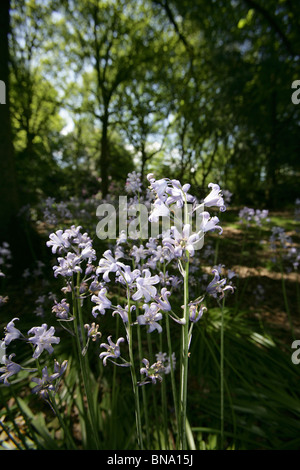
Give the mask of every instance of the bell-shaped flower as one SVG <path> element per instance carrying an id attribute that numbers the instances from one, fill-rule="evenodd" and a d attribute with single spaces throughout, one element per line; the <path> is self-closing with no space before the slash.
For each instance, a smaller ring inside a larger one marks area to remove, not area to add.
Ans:
<path id="1" fill-rule="evenodd" d="M 171 310 L 171 306 L 168 299 L 171 293 L 172 292 L 168 291 L 166 287 L 163 287 L 161 291 L 161 292 L 160 296 L 156 296 L 155 300 L 159 305 L 161 309 L 165 311 L 169 311 Z"/>
<path id="2" fill-rule="evenodd" d="M 0 369 L 0 380 L 5 386 L 9 386 L 10 384 L 8 380 L 10 377 L 18 373 L 22 368 L 20 365 L 12 361 L 12 357 L 16 356 L 14 355 L 16 354 L 11 354 L 8 358 L 8 360 L 4 355 L 4 357 L 1 362 L 4 364 Z"/>
<path id="3" fill-rule="evenodd" d="M 10 342 L 20 337 L 21 336 L 23 336 L 21 332 L 16 328 L 15 329 L 14 323 L 17 319 L 18 320 L 20 319 L 16 317 L 9 322 L 5 328 L 5 333 L 4 342 L 6 346 L 10 344 Z"/>
<path id="4" fill-rule="evenodd" d="M 93 317 L 97 317 L 98 313 L 97 314 L 98 310 L 103 316 L 105 313 L 105 309 L 112 307 L 111 306 L 111 301 L 106 297 L 107 291 L 107 289 L 103 287 L 99 292 L 98 295 L 92 295 L 91 300 L 93 302 L 97 304 L 97 305 L 93 307 L 92 312 Z"/>
<path id="5" fill-rule="evenodd" d="M 203 202 L 206 207 L 219 207 L 220 211 L 225 211 L 226 209 L 225 204 L 224 206 L 224 201 L 220 187 L 218 184 L 210 183 L 209 182 L 208 187 L 212 189 L 211 190 L 210 194 L 205 198 Z"/>
<path id="6" fill-rule="evenodd" d="M 51 355 L 53 351 L 52 343 L 57 344 L 60 342 L 60 338 L 54 336 L 55 329 L 52 325 L 48 330 L 48 325 L 43 323 L 41 327 L 34 327 L 29 330 L 27 334 L 31 334 L 35 335 L 27 340 L 36 347 L 33 356 L 36 360 L 42 353 L 45 349 Z"/>
<path id="7" fill-rule="evenodd" d="M 219 221 L 218 217 L 215 216 L 211 217 L 209 213 L 205 211 L 206 212 L 201 212 L 198 216 L 202 218 L 199 228 L 200 228 L 200 231 L 205 232 L 203 233 L 210 231 L 219 230 L 219 234 L 220 234 L 224 231 L 223 230 L 221 226 L 217 225 Z"/>
<path id="8" fill-rule="evenodd" d="M 96 274 L 102 274 L 105 282 L 109 282 L 110 281 L 109 277 L 109 273 L 113 272 L 117 272 L 119 270 L 119 266 L 117 261 L 113 258 L 111 250 L 106 250 L 103 255 L 99 262 L 99 265 L 96 270 Z"/>
<path id="9" fill-rule="evenodd" d="M 138 300 L 144 298 L 146 302 L 148 302 L 153 298 L 155 297 L 157 290 L 153 285 L 159 283 L 160 279 L 158 275 L 152 276 L 151 277 L 151 273 L 149 269 L 144 269 L 142 273 L 143 277 L 141 276 L 137 277 L 136 282 L 137 292 L 132 296 L 133 300 Z"/>
<path id="10" fill-rule="evenodd" d="M 183 207 L 185 203 L 191 203 L 195 201 L 195 197 L 187 193 L 190 188 L 190 184 L 184 184 L 182 187 L 181 184 L 178 180 L 172 180 L 171 183 L 171 187 L 168 188 L 168 193 L 169 195 L 166 202 L 169 205 L 176 203 L 177 207 L 181 208 Z"/>
<path id="11" fill-rule="evenodd" d="M 54 273 L 55 278 L 59 275 L 60 275 L 64 277 L 70 277 L 75 273 L 81 273 L 82 271 L 81 266 L 80 268 L 81 259 L 79 256 L 74 253 L 70 252 L 68 252 L 66 257 L 65 258 L 59 257 L 57 260 L 59 264 L 59 266 L 55 266 L 53 267 Z"/>
<path id="12" fill-rule="evenodd" d="M 160 333 L 162 332 L 162 328 L 160 324 L 157 323 L 157 321 L 162 320 L 162 315 L 160 311 L 159 313 L 160 306 L 158 305 L 154 302 L 152 302 L 150 306 L 148 304 L 144 304 L 142 309 L 146 310 L 144 314 L 137 317 L 137 321 L 139 325 L 145 325 L 149 326 L 147 332 L 150 333 L 154 331 L 155 329 Z"/>
<path id="13" fill-rule="evenodd" d="M 120 337 L 117 341 L 117 343 L 115 343 L 111 340 L 111 336 L 110 336 L 106 339 L 108 339 L 108 344 L 104 343 L 103 342 L 100 346 L 101 348 L 105 347 L 107 351 L 105 352 L 100 353 L 99 357 L 104 360 L 103 361 L 103 365 L 105 366 L 107 365 L 107 361 L 108 359 L 115 364 L 121 366 L 129 366 L 130 364 L 125 362 L 124 364 L 120 364 L 115 362 L 116 361 L 112 361 L 112 359 L 117 359 L 121 356 L 120 347 L 120 343 L 124 342 L 126 340 L 122 337 Z"/>
<path id="14" fill-rule="evenodd" d="M 170 211 L 169 209 L 162 200 L 158 199 L 157 199 L 152 206 L 151 212 L 149 217 L 149 221 L 152 222 L 158 222 L 159 218 L 160 217 L 164 217 L 169 216 Z"/>
<path id="15" fill-rule="evenodd" d="M 50 234 L 49 238 L 51 239 L 45 243 L 48 247 L 52 247 L 52 253 L 60 252 L 65 251 L 70 247 L 70 243 L 68 239 L 68 235 L 62 230 L 59 230 L 54 233 Z"/>
<path id="16" fill-rule="evenodd" d="M 225 291 L 230 290 L 231 290 L 232 294 L 234 291 L 234 287 L 230 285 L 226 286 L 226 282 L 227 282 L 225 278 L 221 279 L 220 280 L 220 275 L 218 269 L 213 269 L 212 272 L 214 274 L 214 278 L 209 284 L 206 289 L 207 293 L 213 297 L 217 298 L 219 296 L 220 300 L 224 297 L 225 293 Z"/>
<path id="17" fill-rule="evenodd" d="M 170 236 L 163 239 L 163 245 L 169 248 L 172 253 L 177 257 L 182 257 L 186 250 L 188 251 L 190 256 L 193 256 L 195 251 L 195 247 L 200 240 L 199 233 L 191 233 L 191 225 L 186 223 L 183 227 L 182 232 L 179 231 L 176 226 L 171 227 Z"/>
<path id="18" fill-rule="evenodd" d="M 147 379 L 150 379 L 139 383 L 139 385 L 143 385 L 149 383 L 156 384 L 157 380 L 160 382 L 163 380 L 161 374 L 165 373 L 165 368 L 162 362 L 158 361 L 150 366 L 150 365 L 149 361 L 145 358 L 141 361 L 145 366 L 140 369 L 140 373 L 146 375 Z"/>

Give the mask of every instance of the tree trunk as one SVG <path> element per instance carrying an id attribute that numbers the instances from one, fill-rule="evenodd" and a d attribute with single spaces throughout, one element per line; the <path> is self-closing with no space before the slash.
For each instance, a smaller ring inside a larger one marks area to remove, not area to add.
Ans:
<path id="1" fill-rule="evenodd" d="M 9 15 L 10 5 L 10 0 L 0 0 L 0 79 L 4 81 L 6 86 L 6 104 L 0 104 L 0 214 L 0 243 L 4 241 L 9 243 L 12 253 L 13 260 L 11 273 L 19 275 L 29 266 L 33 259 L 38 253 L 42 249 L 40 239 L 27 220 L 23 220 L 19 214 L 20 205 L 18 193 L 15 158 L 15 153 L 13 143 L 10 110 L 9 77 L 9 53 L 8 34 L 10 30 L 10 19 Z"/>
<path id="2" fill-rule="evenodd" d="M 0 5 L 0 79 L 4 81 L 6 88 L 6 104 L 0 104 L 0 172 L 1 176 L 0 193 L 0 217 L 1 221 L 0 228 L 0 236 L 2 241 L 8 238 L 12 231 L 16 220 L 19 205 L 18 200 L 15 165 L 15 154 L 12 139 L 12 135 L 10 113 L 9 86 L 9 56 L 8 35 L 10 26 L 9 17 L 10 0 L 1 0 Z"/>
<path id="3" fill-rule="evenodd" d="M 101 187 L 102 197 L 105 198 L 108 193 L 108 152 L 109 148 L 108 143 L 108 112 L 109 111 L 105 110 L 102 120 L 102 126 L 101 149 L 100 161 L 101 183 Z"/>

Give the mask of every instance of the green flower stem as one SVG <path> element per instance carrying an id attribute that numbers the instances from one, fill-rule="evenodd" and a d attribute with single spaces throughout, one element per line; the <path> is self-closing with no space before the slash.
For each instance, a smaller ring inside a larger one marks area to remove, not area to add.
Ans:
<path id="1" fill-rule="evenodd" d="M 150 440 L 149 427 L 148 406 L 147 401 L 146 388 L 142 386 L 142 395 L 144 414 L 145 420 L 146 432 L 147 448 L 150 449 Z M 142 361 L 143 357 L 142 349 L 141 334 L 141 330 L 140 325 L 137 325 L 138 345 L 140 362 Z M 138 314 L 138 306 L 137 308 L 137 316 Z"/>
<path id="2" fill-rule="evenodd" d="M 85 345 L 86 345 L 84 328 L 80 303 L 79 292 L 80 281 L 77 277 L 77 286 L 72 288 L 73 313 L 74 319 L 74 327 L 76 339 L 79 360 L 80 366 L 83 382 L 85 392 L 88 405 L 88 409 L 90 428 L 92 432 L 92 436 L 96 446 L 98 450 L 100 447 L 98 436 L 98 431 L 95 420 L 94 407 L 90 387 L 89 372 L 88 355 L 82 355 L 82 351 Z M 85 411 L 84 400 L 82 395 L 82 401 L 83 409 Z M 82 339 L 82 344 L 80 338 L 80 332 Z"/>
<path id="3" fill-rule="evenodd" d="M 225 296 L 221 304 L 219 301 L 219 305 L 221 312 L 221 319 L 220 342 L 220 421 L 221 425 L 220 430 L 220 449 L 223 450 L 224 446 L 224 314 Z"/>
<path id="4" fill-rule="evenodd" d="M 165 447 L 168 451 L 169 449 L 168 426 L 168 419 L 167 406 L 166 387 L 166 383 L 164 378 L 161 385 L 161 395 L 162 407 L 163 423 L 164 433 L 165 443 Z M 160 351 L 163 352 L 162 335 L 161 333 L 159 336 L 159 341 Z"/>
<path id="5" fill-rule="evenodd" d="M 49 391 L 48 390 L 49 398 L 49 403 L 50 405 L 53 409 L 65 434 L 66 442 L 69 449 L 76 449 L 76 446 L 71 435 L 69 430 L 65 424 L 64 419 L 63 419 L 56 403 L 55 396 Z"/>
<path id="6" fill-rule="evenodd" d="M 141 418 L 139 398 L 139 389 L 137 383 L 135 368 L 133 350 L 132 321 L 130 307 L 130 292 L 128 284 L 127 287 L 127 291 L 128 313 L 128 321 L 126 331 L 127 329 L 127 337 L 129 349 L 129 354 L 130 366 L 132 382 L 135 404 L 135 410 L 136 424 L 138 444 L 140 449 L 143 450 L 143 442 L 142 433 Z"/>
<path id="7" fill-rule="evenodd" d="M 5 433 L 6 433 L 8 437 L 14 444 L 19 450 L 23 450 L 19 443 L 18 443 L 10 433 L 8 429 L 4 423 L 3 423 L 1 419 L 0 420 L 0 425 Z"/>
<path id="8" fill-rule="evenodd" d="M 186 450 L 187 446 L 186 433 L 187 400 L 187 390 L 188 368 L 189 330 L 189 309 L 188 305 L 189 299 L 189 288 L 188 284 L 189 272 L 189 254 L 190 253 L 186 252 L 187 260 L 185 264 L 184 275 L 184 317 L 185 323 L 182 327 L 181 354 L 181 369 L 180 374 L 181 378 L 180 389 L 180 425 L 181 429 L 180 440 L 180 450 Z"/>
<path id="9" fill-rule="evenodd" d="M 292 338 L 295 339 L 294 329 L 290 311 L 287 295 L 285 281 L 283 267 L 282 259 L 280 257 L 280 266 L 281 276 L 282 290 L 284 301 L 286 311 L 291 330 Z"/>
<path id="10" fill-rule="evenodd" d="M 161 436 L 159 424 L 159 416 L 157 404 L 156 391 L 153 386 L 152 388 L 153 408 L 155 419 L 155 421 L 157 436 L 159 444 L 159 448 L 161 451 L 162 447 Z M 147 334 L 147 338 L 149 354 L 149 359 L 151 365 L 154 361 L 153 353 L 152 348 L 152 344 L 150 334 Z"/>
<path id="11" fill-rule="evenodd" d="M 14 389 L 14 386 L 11 386 L 11 391 L 14 398 L 17 406 L 21 413 L 27 426 L 29 432 L 29 436 L 35 443 L 38 449 L 40 446 L 40 445 L 35 435 L 34 429 L 33 428 L 29 420 L 20 403 L 17 395 Z M 8 404 L 4 405 L 7 406 L 7 405 Z"/>
<path id="12" fill-rule="evenodd" d="M 179 415 L 178 408 L 177 393 L 175 377 L 172 360 L 172 353 L 173 353 L 171 341 L 170 324 L 170 322 L 169 315 L 166 315 L 166 332 L 167 336 L 168 352 L 171 362 L 171 368 L 170 372 L 171 376 L 171 382 L 173 399 L 175 412 L 175 418 L 177 429 L 176 428 L 177 436 L 179 436 Z"/>

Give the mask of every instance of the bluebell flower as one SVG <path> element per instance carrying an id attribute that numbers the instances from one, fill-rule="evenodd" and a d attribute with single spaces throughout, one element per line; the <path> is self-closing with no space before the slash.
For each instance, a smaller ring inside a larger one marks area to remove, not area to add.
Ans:
<path id="1" fill-rule="evenodd" d="M 175 257 L 182 257 L 187 250 L 190 256 L 193 256 L 195 252 L 195 248 L 200 240 L 199 233 L 191 233 L 191 225 L 186 223 L 183 227 L 182 232 L 179 232 L 176 226 L 171 227 L 170 231 L 169 236 L 164 237 L 163 241 L 163 245 L 167 247 L 173 253 Z"/>
<path id="2" fill-rule="evenodd" d="M 21 336 L 23 336 L 21 332 L 16 328 L 15 329 L 14 323 L 17 319 L 18 320 L 20 319 L 16 317 L 9 322 L 5 328 L 5 334 L 4 341 L 5 345 L 9 345 L 11 341 L 12 341 L 19 338 Z"/>
<path id="3" fill-rule="evenodd" d="M 93 249 L 91 241 L 85 244 L 85 245 L 82 249 L 80 254 L 80 258 L 83 260 L 87 260 L 89 264 L 90 263 L 96 259 L 96 253 L 95 249 Z"/>
<path id="4" fill-rule="evenodd" d="M 86 324 L 85 323 L 84 328 L 87 329 L 87 335 L 92 341 L 96 341 L 97 338 L 102 336 L 101 332 L 98 331 L 99 327 L 99 325 L 94 322 L 90 325 L 91 324 Z"/>
<path id="5" fill-rule="evenodd" d="M 119 263 L 119 269 L 120 267 L 117 277 L 117 281 L 125 285 L 132 285 L 135 281 L 141 274 L 140 270 L 139 269 L 135 269 L 132 271 L 130 266 L 122 263 Z"/>
<path id="6" fill-rule="evenodd" d="M 129 366 L 130 364 L 126 362 L 124 362 L 124 364 L 117 363 L 111 359 L 119 359 L 121 355 L 120 348 L 120 343 L 124 342 L 125 341 L 123 337 L 120 337 L 117 341 L 117 343 L 115 343 L 111 340 L 111 336 L 107 337 L 108 343 L 109 344 L 103 343 L 99 346 L 107 349 L 107 351 L 105 352 L 100 353 L 99 357 L 104 360 L 103 361 L 103 365 L 105 366 L 107 365 L 107 361 L 108 359 L 115 364 L 121 366 Z"/>
<path id="7" fill-rule="evenodd" d="M 207 311 L 207 307 L 200 303 L 204 300 L 204 297 L 202 297 L 202 298 L 194 302 L 190 302 L 188 305 L 189 309 L 189 318 L 192 323 L 194 323 L 198 322 L 203 315 L 204 312 Z"/>
<path id="8" fill-rule="evenodd" d="M 81 266 L 80 268 L 81 259 L 79 256 L 74 253 L 70 252 L 68 252 L 66 257 L 65 258 L 59 257 L 57 260 L 59 264 L 59 266 L 55 266 L 53 267 L 54 273 L 55 278 L 59 275 L 60 275 L 64 277 L 70 277 L 75 273 L 81 273 L 82 271 Z"/>
<path id="9" fill-rule="evenodd" d="M 50 234 L 49 238 L 51 239 L 45 243 L 48 247 L 52 247 L 52 253 L 60 252 L 65 251 L 70 247 L 70 243 L 67 235 L 63 230 L 59 230 L 54 233 Z"/>
<path id="10" fill-rule="evenodd" d="M 160 352 L 155 355 L 156 357 L 156 361 L 162 364 L 164 368 L 161 372 L 162 374 L 163 372 L 165 376 L 171 372 L 171 367 L 174 371 L 176 367 L 176 359 L 175 352 L 172 353 L 171 357 L 165 353 Z"/>
<path id="11" fill-rule="evenodd" d="M 138 247 L 135 245 L 132 247 L 131 254 L 134 258 L 136 263 L 139 263 L 141 259 L 145 259 L 148 253 L 148 251 L 142 244 Z"/>
<path id="12" fill-rule="evenodd" d="M 224 205 L 224 201 L 220 187 L 218 184 L 210 183 L 209 182 L 208 187 L 212 189 L 211 190 L 210 194 L 205 198 L 203 202 L 206 207 L 219 207 L 220 211 L 222 211 L 222 212 L 226 210 L 226 206 Z"/>
<path id="13" fill-rule="evenodd" d="M 119 305 L 118 305 L 116 310 L 113 311 L 112 315 L 118 314 L 121 318 L 124 324 L 128 322 L 128 305 L 124 306 L 126 307 L 124 308 Z M 133 304 L 130 308 L 130 312 L 131 312 L 136 309 L 136 306 L 134 305 Z"/>
<path id="14" fill-rule="evenodd" d="M 106 309 L 111 307 L 111 301 L 106 297 L 107 291 L 107 289 L 103 287 L 99 292 L 98 295 L 92 295 L 91 300 L 93 302 L 97 304 L 94 308 L 93 306 L 92 313 L 95 318 L 98 314 L 97 311 L 99 311 L 104 316 L 105 312 Z"/>
<path id="15" fill-rule="evenodd" d="M 125 188 L 128 193 L 140 193 L 141 191 L 142 184 L 141 181 L 141 174 L 134 171 L 130 173 L 128 173 L 128 174 Z"/>
<path id="16" fill-rule="evenodd" d="M 52 384 L 65 373 L 68 363 L 66 359 L 61 365 L 55 360 L 54 367 L 54 373 L 50 375 L 49 374 L 47 366 L 42 369 L 42 378 L 35 377 L 30 380 L 38 385 L 32 388 L 31 392 L 34 394 L 39 394 L 42 398 L 47 400 L 49 397 L 49 391 L 55 393 L 57 389 L 57 385 Z"/>
<path id="17" fill-rule="evenodd" d="M 159 199 L 163 202 L 165 201 L 167 197 L 166 192 L 168 185 L 168 180 L 164 179 L 157 180 L 155 179 L 153 174 L 148 174 L 147 177 L 151 187 L 157 195 Z"/>
<path id="18" fill-rule="evenodd" d="M 169 311 L 171 310 L 171 306 L 168 299 L 171 293 L 172 292 L 168 291 L 166 287 L 161 288 L 161 292 L 160 296 L 156 296 L 155 300 L 157 301 L 161 309 L 165 311 Z"/>
<path id="19" fill-rule="evenodd" d="M 168 205 L 170 205 L 176 203 L 176 207 L 182 208 L 185 203 L 191 203 L 195 201 L 195 197 L 187 193 L 190 188 L 190 184 L 185 184 L 182 186 L 180 182 L 177 180 L 171 180 L 171 187 L 169 187 L 167 193 L 168 193 L 168 197 L 166 201 Z"/>
<path id="20" fill-rule="evenodd" d="M 151 212 L 149 216 L 149 221 L 152 222 L 157 222 L 159 221 L 159 217 L 165 217 L 169 215 L 170 211 L 170 210 L 165 204 L 162 200 L 158 199 L 157 198 L 151 208 Z"/>
<path id="21" fill-rule="evenodd" d="M 209 284 L 206 289 L 207 293 L 212 296 L 216 298 L 219 296 L 220 300 L 224 297 L 225 293 L 225 291 L 230 290 L 234 293 L 234 289 L 233 286 L 229 285 L 226 286 L 226 282 L 227 282 L 225 278 L 221 279 L 220 280 L 220 275 L 218 270 L 213 268 L 212 273 L 214 274 L 214 278 L 213 279 Z"/>
<path id="22" fill-rule="evenodd" d="M 117 261 L 113 258 L 111 250 L 106 250 L 103 255 L 99 262 L 99 265 L 96 270 L 96 274 L 102 274 L 105 282 L 109 282 L 110 281 L 109 277 L 109 273 L 114 272 L 118 272 L 119 268 L 119 265 Z"/>
<path id="23" fill-rule="evenodd" d="M 162 319 L 162 315 L 160 311 L 159 312 L 160 306 L 154 302 L 153 301 L 150 305 L 146 304 L 143 305 L 143 309 L 145 310 L 145 314 L 137 316 L 137 321 L 139 325 L 145 325 L 149 326 L 147 332 L 150 333 L 154 331 L 156 329 L 160 334 L 162 331 L 162 326 L 156 322 Z"/>
<path id="24" fill-rule="evenodd" d="M 142 273 L 145 276 L 141 277 L 141 276 L 137 277 L 136 282 L 137 292 L 132 296 L 133 300 L 138 300 L 144 298 L 146 302 L 148 302 L 153 298 L 155 297 L 157 290 L 153 285 L 159 283 L 160 280 L 158 275 L 153 276 L 152 277 L 149 269 L 144 269 Z"/>
<path id="25" fill-rule="evenodd" d="M 29 330 L 27 334 L 31 334 L 35 335 L 27 340 L 36 347 L 33 356 L 36 360 L 42 353 L 45 349 L 51 355 L 53 351 L 52 343 L 57 345 L 60 341 L 60 338 L 54 336 L 55 330 L 53 326 L 48 329 L 48 325 L 43 323 L 41 327 L 34 327 Z"/>
<path id="26" fill-rule="evenodd" d="M 222 234 L 223 230 L 221 226 L 217 225 L 219 222 L 219 218 L 215 216 L 211 217 L 209 213 L 205 211 L 200 213 L 199 216 L 202 217 L 199 228 L 203 233 L 210 231 L 219 230 L 219 234 Z"/>
<path id="27" fill-rule="evenodd" d="M 0 367 L 0 373 L 2 374 L 0 377 L 0 381 L 1 383 L 2 381 L 5 386 L 9 386 L 10 384 L 8 380 L 10 377 L 18 373 L 22 368 L 20 365 L 12 361 L 12 357 L 16 356 L 14 355 L 16 354 L 11 354 L 8 358 L 8 359 L 4 356 L 3 360 L 2 358 L 2 364 L 3 362 L 4 366 Z"/>
<path id="28" fill-rule="evenodd" d="M 158 361 L 150 366 L 150 365 L 149 361 L 145 358 L 141 361 L 145 366 L 140 369 L 140 373 L 146 375 L 147 379 L 150 379 L 139 383 L 139 385 L 143 385 L 149 383 L 156 384 L 157 380 L 160 382 L 163 380 L 161 374 L 165 373 L 165 367 L 164 367 L 162 362 Z"/>
<path id="29" fill-rule="evenodd" d="M 59 302 L 55 301 L 55 305 L 52 308 L 52 312 L 56 314 L 56 318 L 57 317 L 60 319 L 68 319 L 70 310 L 69 308 L 70 306 L 66 301 L 66 299 L 62 299 L 61 302 L 57 303 Z"/>

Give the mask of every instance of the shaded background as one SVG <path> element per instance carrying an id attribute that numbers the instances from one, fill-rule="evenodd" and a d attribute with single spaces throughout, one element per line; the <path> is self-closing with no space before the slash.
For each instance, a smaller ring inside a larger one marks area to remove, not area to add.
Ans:
<path id="1" fill-rule="evenodd" d="M 299 105 L 292 103 L 292 83 L 299 78 L 300 26 L 295 2 L 284 0 L 178 1 L 174 0 L 152 1 L 15 1 L 1 1 L 0 77 L 6 84 L 6 105 L 0 105 L 1 239 L 16 237 L 16 215 L 22 207 L 50 196 L 60 199 L 72 196 L 88 196 L 98 191 L 105 197 L 126 179 L 127 172 L 136 169 L 144 176 L 150 171 L 191 182 L 200 194 L 206 192 L 208 182 L 215 181 L 233 193 L 235 204 L 254 204 L 271 209 L 292 205 L 298 195 L 299 167 Z"/>

